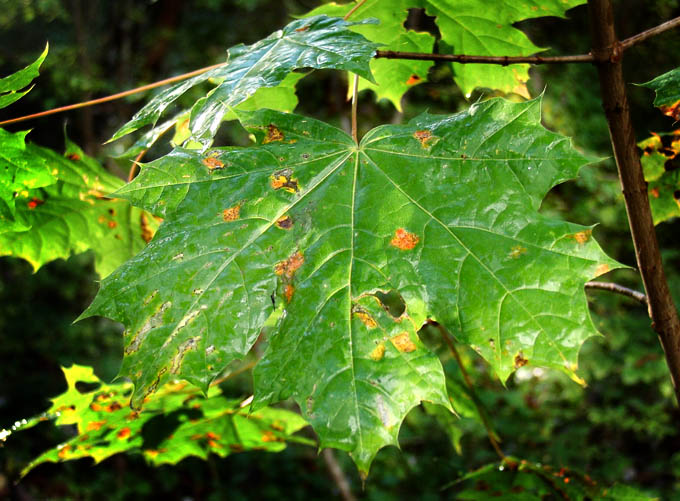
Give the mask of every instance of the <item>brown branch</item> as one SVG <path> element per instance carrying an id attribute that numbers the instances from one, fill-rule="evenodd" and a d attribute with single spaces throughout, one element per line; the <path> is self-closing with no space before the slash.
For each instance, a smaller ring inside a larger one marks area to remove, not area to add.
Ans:
<path id="1" fill-rule="evenodd" d="M 648 311 L 652 321 L 652 327 L 657 333 L 663 348 L 678 402 L 680 403 L 680 321 L 671 296 L 664 271 L 650 208 L 647 186 L 644 178 L 636 143 L 622 70 L 620 43 L 616 38 L 611 0 L 589 0 L 592 47 L 592 54 L 609 55 L 597 63 L 603 107 L 606 115 L 623 193 L 638 265 L 642 278 L 648 302 Z"/>
<path id="2" fill-rule="evenodd" d="M 592 54 L 588 54 L 561 56 L 488 56 L 473 55 L 451 54 L 437 54 L 391 51 L 383 51 L 377 50 L 374 58 L 419 60 L 455 62 L 465 64 L 475 63 L 488 64 L 495 64 L 505 66 L 512 64 L 526 63 L 535 64 L 553 64 L 576 63 L 591 63 L 595 60 Z"/>
<path id="3" fill-rule="evenodd" d="M 615 283 L 609 282 L 590 281 L 585 284 L 585 288 L 605 290 L 623 295 L 633 299 L 646 306 L 648 305 L 646 296 L 642 293 Z"/>
<path id="4" fill-rule="evenodd" d="M 92 100 L 73 104 L 44 111 L 37 113 L 0 122 L 0 126 L 16 123 L 32 119 L 72 110 L 104 103 L 112 101 L 169 84 L 190 78 L 227 64 L 226 62 L 206 67 L 187 73 L 159 81 L 115 94 Z"/>
<path id="5" fill-rule="evenodd" d="M 343 18 L 343 20 L 347 21 L 351 15 L 363 5 L 367 0 L 359 0 L 355 6 L 349 11 L 347 13 Z"/>
<path id="6" fill-rule="evenodd" d="M 219 384 L 253 368 L 257 364 L 257 360 L 250 362 L 227 374 L 213 381 L 209 386 L 215 386 Z"/>
<path id="7" fill-rule="evenodd" d="M 630 37 L 622 41 L 621 44 L 622 49 L 625 50 L 652 37 L 674 28 L 680 25 L 680 17 L 676 17 L 657 26 Z"/>
<path id="8" fill-rule="evenodd" d="M 330 475 L 339 490 L 340 496 L 344 501 L 356 501 L 356 498 L 353 494 L 348 480 L 337 460 L 332 449 L 327 449 L 322 450 L 322 455 L 328 469 Z"/>
<path id="9" fill-rule="evenodd" d="M 452 354 L 460 369 L 464 382 L 468 389 L 471 398 L 481 419 L 489 440 L 494 450 L 501 460 L 505 460 L 506 456 L 501 449 L 496 438 L 496 434 L 492 429 L 487 417 L 486 411 L 476 395 L 473 384 L 456 348 L 452 340 L 450 335 L 443 325 L 435 321 L 429 320 L 426 323 L 437 328 Z"/>

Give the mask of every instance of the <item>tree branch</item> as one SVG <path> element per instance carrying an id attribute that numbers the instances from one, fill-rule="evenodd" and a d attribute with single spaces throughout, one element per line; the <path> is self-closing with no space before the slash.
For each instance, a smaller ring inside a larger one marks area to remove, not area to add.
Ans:
<path id="1" fill-rule="evenodd" d="M 646 296 L 642 293 L 615 283 L 609 282 L 590 281 L 585 284 L 585 288 L 605 290 L 623 295 L 633 299 L 646 306 L 648 305 Z"/>
<path id="2" fill-rule="evenodd" d="M 602 59 L 597 63 L 603 107 L 606 115 L 623 193 L 638 265 L 642 278 L 648 302 L 648 311 L 665 353 L 677 400 L 680 404 L 680 323 L 666 279 L 650 209 L 647 185 L 644 178 L 636 143 L 622 70 L 622 51 L 616 49 L 622 45 L 616 38 L 611 0 L 589 0 L 592 47 L 592 54 L 609 54 L 608 59 Z"/>
<path id="3" fill-rule="evenodd" d="M 547 57 L 549 56 L 486 56 L 454 54 L 437 54 L 391 51 L 380 51 L 376 51 L 375 58 L 419 60 L 456 62 L 463 64 L 469 64 L 473 63 L 482 64 L 493 64 L 505 66 L 512 64 L 526 63 L 537 64 L 591 63 L 595 61 L 594 56 L 589 54 Z"/>
<path id="4" fill-rule="evenodd" d="M 335 456 L 332 449 L 326 448 L 321 453 L 328 469 L 329 473 L 338 489 L 341 497 L 344 501 L 357 501 L 351 490 L 350 484 Z"/>
<path id="5" fill-rule="evenodd" d="M 652 37 L 674 28 L 680 25 L 680 17 L 676 17 L 657 26 L 623 40 L 621 43 L 621 47 L 625 50 Z"/>

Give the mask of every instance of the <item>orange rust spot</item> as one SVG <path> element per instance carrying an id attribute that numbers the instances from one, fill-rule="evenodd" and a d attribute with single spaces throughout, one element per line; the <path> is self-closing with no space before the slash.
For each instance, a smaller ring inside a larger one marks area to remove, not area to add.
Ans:
<path id="1" fill-rule="evenodd" d="M 147 243 L 149 243 L 153 237 L 154 233 L 150 226 L 149 227 L 149 222 L 145 214 L 141 213 L 140 217 L 141 235 L 142 239 Z"/>
<path id="2" fill-rule="evenodd" d="M 521 255 L 526 253 L 527 249 L 521 246 L 517 245 L 512 248 L 510 253 L 509 256 L 513 259 L 518 259 Z"/>
<path id="3" fill-rule="evenodd" d="M 381 343 L 376 346 L 371 352 L 369 356 L 372 360 L 377 361 L 381 360 L 384 357 L 385 349 L 386 351 L 385 344 L 381 342 Z"/>
<path id="4" fill-rule="evenodd" d="M 261 438 L 262 442 L 272 442 L 283 441 L 277 437 L 276 436 L 272 431 L 268 430 L 264 431 Z"/>
<path id="5" fill-rule="evenodd" d="M 276 221 L 276 226 L 281 229 L 288 230 L 292 228 L 294 223 L 292 219 L 288 216 L 283 216 Z"/>
<path id="6" fill-rule="evenodd" d="M 390 242 L 391 245 L 398 248 L 402 250 L 412 250 L 418 244 L 419 240 L 418 236 L 402 228 L 400 228 L 395 231 L 395 235 Z"/>
<path id="7" fill-rule="evenodd" d="M 109 221 L 108 223 L 108 227 L 111 229 L 115 228 L 117 225 L 118 224 L 114 221 Z"/>
<path id="8" fill-rule="evenodd" d="M 139 412 L 137 411 L 132 411 L 126 418 L 126 420 L 130 421 L 135 420 L 139 417 Z"/>
<path id="9" fill-rule="evenodd" d="M 680 100 L 671 105 L 665 106 L 661 106 L 660 109 L 664 114 L 672 118 L 677 121 L 680 120 Z"/>
<path id="10" fill-rule="evenodd" d="M 86 427 L 87 432 L 88 431 L 96 431 L 101 429 L 107 422 L 108 421 L 102 420 L 100 421 L 93 421 L 88 423 Z"/>
<path id="11" fill-rule="evenodd" d="M 102 406 L 94 402 L 89 405 L 90 409 L 96 412 L 100 411 L 102 408 Z"/>
<path id="12" fill-rule="evenodd" d="M 60 459 L 64 459 L 72 449 L 72 447 L 71 445 L 67 445 L 65 446 L 59 450 L 58 455 L 58 456 Z"/>
<path id="13" fill-rule="evenodd" d="M 650 192 L 653 197 L 655 198 L 659 198 L 660 195 L 658 187 L 653 187 Z"/>
<path id="14" fill-rule="evenodd" d="M 285 430 L 284 426 L 278 421 L 275 421 L 269 426 L 273 429 L 277 431 L 281 431 L 281 432 Z"/>
<path id="15" fill-rule="evenodd" d="M 208 446 L 212 448 L 220 448 L 221 446 L 220 444 L 213 440 L 208 440 L 207 443 Z"/>
<path id="16" fill-rule="evenodd" d="M 215 170 L 219 170 L 224 168 L 224 163 L 216 157 L 210 156 L 203 159 L 202 162 L 211 172 Z"/>
<path id="17" fill-rule="evenodd" d="M 114 412 L 119 410 L 123 408 L 122 405 L 118 402 L 113 402 L 113 403 L 103 408 L 106 412 Z"/>
<path id="18" fill-rule="evenodd" d="M 237 205 L 230 208 L 226 209 L 223 210 L 222 215 L 223 219 L 225 222 L 237 220 L 239 218 L 240 212 L 240 205 Z"/>
<path id="19" fill-rule="evenodd" d="M 286 285 L 284 294 L 287 302 L 291 301 L 295 291 L 295 289 L 291 284 L 287 284 L 289 285 Z"/>
<path id="20" fill-rule="evenodd" d="M 297 270 L 301 267 L 304 262 L 304 258 L 303 254 L 299 250 L 291 256 L 286 260 L 277 263 L 274 268 L 276 275 L 284 275 L 289 278 L 292 278 Z"/>
<path id="21" fill-rule="evenodd" d="M 292 177 L 293 172 L 290 168 L 275 172 L 271 175 L 270 180 L 271 185 L 275 190 L 282 189 L 288 192 L 292 193 L 296 193 L 299 191 L 299 187 L 298 180 Z"/>
<path id="22" fill-rule="evenodd" d="M 66 156 L 66 158 L 73 161 L 77 161 L 81 160 L 81 157 L 76 153 L 71 153 Z"/>
<path id="23" fill-rule="evenodd" d="M 33 210 L 38 206 L 44 204 L 44 200 L 39 199 L 34 197 L 27 203 L 28 209 Z"/>
<path id="24" fill-rule="evenodd" d="M 273 124 L 269 124 L 267 128 L 267 132 L 265 137 L 263 140 L 262 144 L 265 144 L 277 141 L 283 141 L 284 136 L 280 129 Z"/>
<path id="25" fill-rule="evenodd" d="M 601 264 L 596 268 L 595 275 L 595 276 L 599 276 L 606 273 L 610 270 L 610 268 L 608 264 Z"/>
<path id="26" fill-rule="evenodd" d="M 413 74 L 407 79 L 406 84 L 407 85 L 414 85 L 422 81 L 422 78 L 419 76 L 415 74 Z"/>
<path id="27" fill-rule="evenodd" d="M 414 352 L 417 348 L 416 344 L 411 340 L 408 332 L 405 331 L 391 338 L 390 340 L 395 347 L 399 352 L 406 353 Z"/>
<path id="28" fill-rule="evenodd" d="M 419 130 L 421 131 L 416 131 L 413 135 L 414 138 L 418 140 L 423 148 L 429 148 L 431 145 L 428 143 L 434 139 L 434 137 L 429 130 Z"/>
<path id="29" fill-rule="evenodd" d="M 586 243 L 590 238 L 592 233 L 592 230 L 586 230 L 584 231 L 578 232 L 572 235 L 568 235 L 568 238 L 571 238 L 575 240 L 578 244 L 582 245 Z"/>
<path id="30" fill-rule="evenodd" d="M 129 437 L 131 435 L 131 431 L 129 427 L 124 427 L 117 433 L 117 437 L 120 439 L 124 439 Z"/>
<path id="31" fill-rule="evenodd" d="M 302 32 L 307 31 L 310 27 L 310 25 L 306 25 L 300 28 L 295 29 L 296 32 Z"/>
<path id="32" fill-rule="evenodd" d="M 212 432 L 208 432 L 207 434 L 206 432 L 206 438 L 210 439 L 211 440 L 219 440 L 220 436 L 219 435 Z"/>
<path id="33" fill-rule="evenodd" d="M 353 310 L 353 314 L 365 325 L 370 329 L 374 329 L 377 325 L 376 321 L 372 318 L 368 312 L 359 307 L 357 307 Z"/>
<path id="34" fill-rule="evenodd" d="M 514 361 L 514 367 L 517 369 L 526 365 L 530 362 L 524 357 L 522 352 L 521 351 L 515 356 Z"/>

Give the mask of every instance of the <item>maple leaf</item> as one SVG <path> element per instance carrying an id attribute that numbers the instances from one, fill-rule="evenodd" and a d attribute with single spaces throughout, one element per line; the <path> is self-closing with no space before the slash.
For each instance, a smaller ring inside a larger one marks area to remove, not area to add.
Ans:
<path id="1" fill-rule="evenodd" d="M 396 443 L 399 426 L 409 409 L 423 400 L 449 407 L 441 363 L 418 338 L 417 331 L 428 317 L 444 323 L 459 340 L 477 348 L 504 381 L 516 367 L 529 364 L 559 368 L 573 375 L 581 343 L 596 332 L 589 315 L 583 286 L 591 278 L 617 266 L 591 237 L 591 228 L 549 219 L 536 212 L 550 187 L 574 176 L 587 159 L 572 149 L 569 140 L 540 126 L 540 100 L 514 104 L 496 98 L 452 116 L 421 115 L 404 126 L 381 126 L 368 133 L 358 146 L 342 131 L 313 119 L 266 110 L 243 115 L 242 122 L 257 138 L 259 146 L 196 151 L 179 149 L 143 167 L 139 176 L 115 194 L 166 218 L 153 241 L 144 250 L 103 281 L 100 292 L 82 318 L 96 314 L 118 319 L 127 326 L 122 374 L 135 382 L 132 404 L 138 406 L 168 378 L 181 377 L 205 389 L 229 361 L 246 355 L 273 309 L 271 295 L 276 294 L 285 312 L 264 356 L 255 369 L 255 404 L 260 405 L 293 396 L 318 434 L 322 445 L 348 450 L 364 473 L 380 446 Z M 382 292 L 395 291 L 403 299 L 404 311 L 397 316 L 383 308 Z"/>

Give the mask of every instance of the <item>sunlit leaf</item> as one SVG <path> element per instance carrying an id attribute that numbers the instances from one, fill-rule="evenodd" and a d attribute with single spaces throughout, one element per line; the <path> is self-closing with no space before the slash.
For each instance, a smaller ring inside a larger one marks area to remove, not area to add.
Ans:
<path id="1" fill-rule="evenodd" d="M 293 70 L 301 68 L 332 68 L 350 71 L 372 81 L 368 63 L 377 46 L 347 28 L 353 25 L 340 19 L 323 16 L 311 18 L 294 21 L 281 30 L 250 46 L 238 45 L 229 50 L 228 62 L 222 66 L 175 85 L 160 93 L 135 115 L 133 119 L 115 133 L 112 140 L 117 139 L 146 125 L 155 123 L 167 107 L 192 87 L 210 79 L 216 79 L 222 82 L 195 104 L 191 111 L 191 130 L 194 137 L 201 139 L 212 138 L 226 114 L 261 88 L 278 86 Z"/>
<path id="2" fill-rule="evenodd" d="M 642 151 L 641 160 L 647 185 L 654 223 L 657 224 L 680 215 L 680 129 L 668 134 L 655 134 L 638 144 Z"/>
<path id="3" fill-rule="evenodd" d="M 43 52 L 35 61 L 25 68 L 11 75 L 0 79 L 0 109 L 1 109 L 15 102 L 31 90 L 26 88 L 39 74 L 39 69 L 46 57 L 48 52 L 48 46 L 46 46 Z"/>
<path id="4" fill-rule="evenodd" d="M 462 341 L 480 352 L 504 381 L 515 368 L 528 364 L 560 368 L 573 376 L 581 343 L 594 334 L 583 288 L 586 281 L 617 266 L 591 237 L 591 229 L 542 216 L 536 211 L 549 188 L 573 176 L 588 160 L 571 148 L 569 140 L 541 127 L 539 100 L 518 104 L 492 99 L 453 116 L 422 115 L 403 126 L 380 126 L 367 134 L 358 147 L 346 133 L 316 120 L 267 110 L 244 115 L 243 123 L 257 138 L 259 146 L 196 151 L 179 149 L 143 167 L 139 176 L 117 194 L 166 219 L 151 244 L 102 282 L 100 293 L 83 316 L 98 314 L 117 319 L 127 325 L 122 373 L 134 381 L 133 406 L 138 406 L 167 379 L 179 376 L 205 389 L 227 363 L 248 353 L 273 309 L 273 298 L 286 309 L 255 374 L 257 406 L 293 396 L 319 435 L 322 445 L 348 450 L 364 473 L 380 446 L 396 443 L 399 425 L 410 408 L 424 400 L 449 407 L 441 364 L 415 334 L 428 317 L 442 322 Z M 387 291 L 395 291 L 403 305 L 400 314 L 383 308 Z"/>
<path id="5" fill-rule="evenodd" d="M 43 453 L 23 469 L 22 476 L 44 462 L 60 462 L 88 457 L 97 463 L 119 452 L 142 453 L 151 464 L 174 464 L 189 456 L 206 459 L 211 452 L 223 458 L 233 453 L 251 450 L 280 451 L 291 441 L 312 445 L 313 441 L 292 435 L 308 424 L 298 414 L 282 409 L 264 408 L 252 413 L 237 400 L 225 398 L 218 387 L 210 388 L 206 399 L 198 389 L 183 383 L 169 383 L 164 385 L 147 402 L 143 413 L 134 412 L 128 406 L 133 387 L 129 382 L 107 384 L 99 379 L 90 367 L 74 365 L 63 369 L 68 385 L 67 391 L 52 400 L 52 405 L 46 412 L 30 420 L 19 421 L 11 430 L 0 430 L 1 440 L 6 440 L 14 433 L 34 426 L 40 422 L 53 419 L 57 425 L 77 425 L 76 434 L 69 440 Z"/>
<path id="6" fill-rule="evenodd" d="M 662 112 L 677 121 L 680 120 L 680 68 L 677 68 L 659 76 L 652 80 L 641 85 L 649 88 L 655 91 L 656 95 L 654 102 L 655 106 L 659 107 Z"/>

